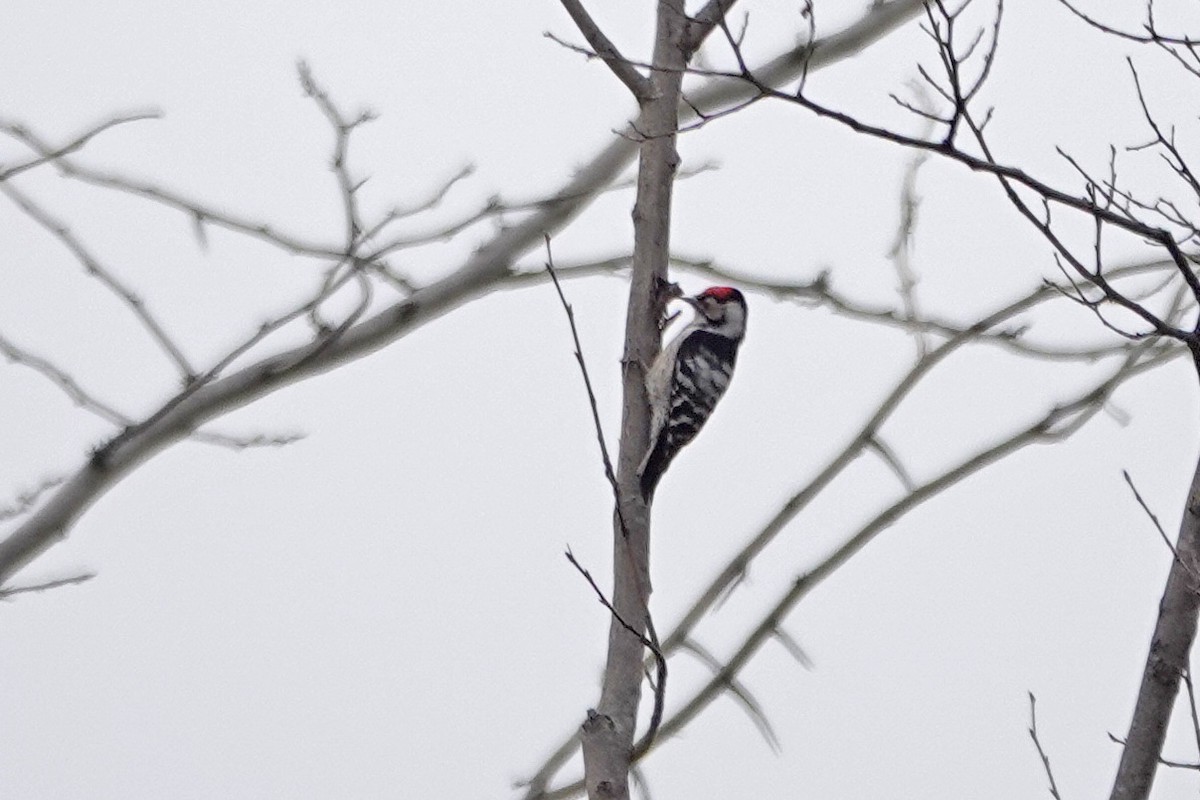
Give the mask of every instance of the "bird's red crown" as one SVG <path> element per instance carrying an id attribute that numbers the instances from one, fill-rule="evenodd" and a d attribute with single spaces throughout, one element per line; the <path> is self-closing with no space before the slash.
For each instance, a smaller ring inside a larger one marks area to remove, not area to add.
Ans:
<path id="1" fill-rule="evenodd" d="M 699 297 L 710 297 L 720 302 L 727 302 L 731 300 L 740 299 L 741 295 L 740 291 L 734 288 L 725 286 L 717 286 L 709 288 L 700 294 Z"/>

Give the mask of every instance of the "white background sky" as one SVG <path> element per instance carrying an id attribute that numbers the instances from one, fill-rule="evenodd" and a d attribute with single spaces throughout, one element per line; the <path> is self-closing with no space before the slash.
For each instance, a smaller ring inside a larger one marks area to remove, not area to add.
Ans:
<path id="1" fill-rule="evenodd" d="M 548 285 L 490 295 L 337 372 L 282 391 L 213 426 L 227 433 L 308 433 L 286 449 L 234 452 L 186 442 L 153 459 L 107 495 L 21 577 L 29 581 L 94 569 L 94 581 L 0 607 L 0 796 L 7 798 L 506 798 L 595 702 L 609 618 L 561 555 L 567 544 L 607 587 L 610 501 L 560 307 Z M 1195 459 L 1195 379 L 1181 360 L 1119 391 L 1126 426 L 1103 414 L 1067 444 L 1027 449 L 910 514 L 808 597 L 786 622 L 816 664 L 808 672 L 770 643 L 743 674 L 777 730 L 782 752 L 772 753 L 735 702 L 723 698 L 645 763 L 655 797 L 1002 798 L 1042 796 L 1046 780 L 1027 734 L 1027 690 L 1038 694 L 1041 732 L 1065 797 L 1106 793 L 1128 721 L 1169 556 L 1122 483 L 1126 468 L 1172 530 Z M 419 231 L 498 196 L 517 202 L 550 193 L 609 140 L 632 106 L 608 71 L 542 38 L 544 30 L 579 39 L 558 3 L 211 3 L 11 1 L 3 9 L 0 112 L 59 142 L 112 113 L 156 106 L 166 118 L 117 129 L 91 143 L 81 158 L 306 236 L 337 242 L 342 234 L 327 124 L 299 90 L 294 63 L 303 57 L 343 109 L 372 108 L 381 118 L 354 135 L 351 156 L 368 213 L 417 199 L 468 162 L 479 169 Z M 846 441 L 915 353 L 903 334 L 750 293 L 750 330 L 735 383 L 711 425 L 674 467 L 657 495 L 653 609 L 663 631 L 735 550 Z M 761 105 L 682 137 L 684 166 L 721 165 L 678 186 L 675 250 L 774 279 L 803 280 L 829 268 L 835 287 L 863 301 L 898 303 L 889 258 L 907 152 L 848 134 L 793 107 Z M 213 229 L 202 252 L 186 217 L 138 199 L 62 181 L 45 168 L 18 181 L 139 291 L 200 364 L 312 289 L 322 266 Z M 1129 49 L 1081 28 L 1053 1 L 1009 8 L 988 102 L 998 107 L 991 131 L 1001 157 L 1071 187 L 1057 144 L 1101 170 L 1109 146 L 1145 140 L 1123 54 L 1134 52 L 1160 109 L 1194 108 L 1196 89 L 1162 55 Z M 69 368 L 80 382 L 133 415 L 147 412 L 174 390 L 172 368 L 129 315 L 49 235 L 0 202 L 0 332 Z M 920 173 L 921 219 L 913 253 L 928 311 L 963 321 L 1055 275 L 1047 246 L 1022 225 L 987 179 L 934 160 Z M 920 480 L 1044 410 L 1097 372 L 974 348 L 948 362 L 884 431 Z M 789 582 L 900 492 L 890 471 L 866 457 L 798 519 L 697 637 L 721 657 Z M 0 365 L 0 486 L 10 495 L 75 466 L 111 432 L 26 368 Z M 913 125 L 888 99 L 933 53 L 913 24 L 855 59 L 810 77 L 809 92 L 822 102 L 888 124 Z M 568 283 L 608 430 L 615 439 L 625 282 L 603 277 Z M 601 199 L 554 242 L 563 263 L 628 250 L 630 192 Z M 795 2 L 748 0 L 750 49 L 766 54 L 804 34 Z M 591 10 L 631 58 L 647 57 L 651 4 L 593 0 Z M 405 253 L 396 263 L 420 284 L 447 272 L 491 233 L 487 223 L 452 242 Z M 1062 302 L 1046 340 L 1105 341 L 1093 317 Z M 685 655 L 673 661 L 669 708 L 707 675 Z M 831 3 L 817 4 L 818 34 L 830 34 L 855 16 Z M 1194 776 L 1161 773 L 1157 797 L 1194 796 Z M 1194 760 L 1186 725 L 1173 730 L 1166 754 Z M 17 161 L 22 149 L 3 140 L 0 161 Z M 1156 171 L 1139 186 L 1166 192 Z"/>

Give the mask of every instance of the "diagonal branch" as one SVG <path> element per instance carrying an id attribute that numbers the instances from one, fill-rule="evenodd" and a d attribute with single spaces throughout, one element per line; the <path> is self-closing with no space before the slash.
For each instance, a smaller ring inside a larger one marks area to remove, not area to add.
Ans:
<path id="1" fill-rule="evenodd" d="M 108 404 L 91 395 L 68 373 L 48 360 L 23 349 L 0 335 L 0 351 L 10 362 L 24 366 L 37 372 L 55 384 L 78 406 L 120 427 L 132 424 L 132 419 Z"/>
<path id="2" fill-rule="evenodd" d="M 1182 348 L 1164 348 L 1142 343 L 1132 348 L 1125 361 L 1106 376 L 1023 425 L 1011 430 L 992 445 L 985 446 L 914 489 L 881 510 L 814 567 L 800 574 L 762 617 L 760 621 L 742 640 L 720 670 L 696 691 L 663 723 L 658 739 L 659 743 L 669 741 L 723 693 L 764 644 L 776 635 L 786 617 L 805 596 L 832 575 L 881 533 L 913 509 L 1005 457 L 1030 445 L 1061 440 L 1071 435 L 1098 413 L 1115 390 L 1127 381 L 1181 355 Z M 580 795 L 583 788 L 581 780 L 528 796 L 540 800 L 562 800 Z M 669 655 L 686 641 L 678 627 L 664 642 L 664 651 Z"/>
<path id="3" fill-rule="evenodd" d="M 727 15 L 737 0 L 708 0 L 698 13 L 689 20 L 685 37 L 683 43 L 686 54 L 690 57 L 699 47 L 716 26 L 723 25 Z"/>
<path id="4" fill-rule="evenodd" d="M 1062 800 L 1054 777 L 1049 758 L 1042 746 L 1037 728 L 1036 707 L 1036 696 L 1029 691 L 1030 711 L 1030 721 L 1028 732 L 1034 744 L 1042 764 L 1049 783 L 1049 789 L 1051 796 L 1057 800 Z"/>
<path id="5" fill-rule="evenodd" d="M 547 259 L 545 267 L 551 279 L 567 318 L 574 345 L 574 355 L 583 379 L 602 460 L 602 465 L 613 494 L 615 509 L 622 532 L 627 538 L 630 530 L 622 517 L 620 489 L 608 450 L 598 409 L 597 401 L 583 354 L 574 317 L 574 310 L 566 298 L 558 279 L 551 250 L 551 238 L 546 234 L 545 239 Z"/>
<path id="6" fill-rule="evenodd" d="M 63 176 L 88 184 L 138 196 L 184 213 L 198 225 L 208 223 L 267 242 L 290 253 L 337 259 L 342 254 L 338 248 L 319 241 L 279 231 L 268 224 L 231 214 L 211 205 L 190 198 L 155 183 L 85 166 L 64 156 L 54 156 L 55 148 L 24 125 L 15 124 L 8 128 L 7 132 L 53 163 Z"/>
<path id="7" fill-rule="evenodd" d="M 688 641 L 699 624 L 738 583 L 749 567 L 804 509 L 860 456 L 872 447 L 879 432 L 926 375 L 960 349 L 977 340 L 990 330 L 1008 323 L 1017 316 L 1060 296 L 1052 287 L 1042 286 L 1024 296 L 1003 305 L 934 348 L 902 375 L 844 447 L 801 488 L 787 499 L 775 514 L 725 565 L 709 584 L 700 590 L 681 619 L 663 641 L 662 650 L 669 657 Z M 566 764 L 578 746 L 577 738 L 572 736 L 565 739 L 528 782 L 527 800 L 573 796 L 574 791 L 546 790 L 550 779 Z M 1069 405 L 1054 411 L 1031 427 L 1045 440 L 1062 437 L 1072 432 L 1070 428 L 1061 428 L 1062 422 L 1074 420 L 1077 425 L 1090 417 L 1071 414 L 1075 408 Z M 1179 355 L 1183 349 L 1173 346 L 1156 346 L 1148 351 L 1155 364 Z M 930 489 L 946 488 L 935 482 L 911 486 L 907 497 L 929 497 Z M 1150 343 L 1143 342 L 1135 345 L 1124 344 L 1121 351 L 1127 360 Z M 781 626 L 776 625 L 774 629 L 762 628 L 762 636 L 777 636 Z M 908 507 L 893 507 L 890 520 L 898 518 Z M 1104 395 L 1095 397 L 1098 410 L 1108 398 Z M 1033 433 L 1027 433 L 1027 444 L 1038 438 Z M 999 459 L 1009 451 L 1000 450 L 992 455 Z M 1150 367 L 1140 365 L 1128 377 Z M 664 729 L 659 735 L 660 743 L 669 733 Z M 1137 271 L 1146 267 L 1139 265 L 1126 268 Z M 1052 431 L 1051 421 L 1061 426 Z M 981 462 L 975 468 L 987 465 Z"/>
<path id="8" fill-rule="evenodd" d="M 804 596 L 840 568 L 878 535 L 912 509 L 1004 457 L 1031 444 L 1058 440 L 1075 432 L 1079 426 L 1071 423 L 1092 418 L 1117 388 L 1126 381 L 1180 355 L 1180 351 L 1155 349 L 1140 345 L 1125 362 L 1106 377 L 1023 426 L 1009 433 L 995 444 L 985 447 L 922 484 L 879 512 L 818 565 L 799 576 L 743 641 L 720 675 L 715 676 L 663 724 L 660 741 L 666 740 L 684 726 L 721 692 L 726 682 L 737 674 L 763 643 L 773 636 L 785 617 Z M 676 639 L 673 633 L 667 640 L 667 647 Z"/>
<path id="9" fill-rule="evenodd" d="M 81 515 L 132 470 L 204 423 L 298 381 L 329 370 L 381 348 L 475 298 L 497 289 L 520 257 L 538 245 L 544 233 L 557 231 L 582 211 L 595 196 L 614 181 L 636 153 L 636 146 L 625 138 L 617 137 L 523 220 L 499 230 L 443 278 L 414 290 L 411 295 L 358 322 L 317 358 L 305 360 L 296 369 L 283 369 L 313 352 L 315 344 L 305 344 L 267 356 L 208 383 L 111 448 L 101 464 L 89 459 L 35 512 L 0 542 L 0 582 L 4 581 L 65 536 Z M 338 247 L 278 231 L 262 223 L 230 215 L 154 184 L 79 166 L 71 158 L 59 157 L 52 162 L 65 176 L 88 183 L 138 195 L 196 217 L 298 253 L 338 259 L 343 255 Z M 875 5 L 854 24 L 809 46 L 787 52 L 757 68 L 764 80 L 784 82 L 799 73 L 804 63 L 816 70 L 854 54 L 894 30 L 920 10 L 920 0 L 895 0 Z M 743 99 L 751 94 L 743 83 L 714 78 L 690 97 L 699 107 L 713 107 Z M 56 147 L 27 131 L 17 137 L 42 155 L 53 154 Z"/>
<path id="10" fill-rule="evenodd" d="M 74 576 L 42 582 L 37 584 L 9 587 L 0 587 L 0 600 L 7 600 L 17 595 L 29 593 L 40 593 L 65 586 L 82 584 L 96 577 L 96 572 L 86 572 Z"/>
<path id="11" fill-rule="evenodd" d="M 915 386 L 921 375 L 964 342 L 945 344 L 930 354 L 930 362 L 916 364 L 881 404 L 852 442 L 804 488 L 786 502 L 780 511 L 727 565 L 701 594 L 664 642 L 663 649 L 668 656 L 681 647 L 704 616 L 734 586 L 749 564 L 784 528 L 822 490 L 867 447 L 873 434 L 899 405 L 903 397 Z M 856 547 L 865 546 L 866 541 L 923 499 L 953 483 L 944 477 L 914 488 L 907 497 L 884 512 L 864 529 L 866 535 Z M 1050 438 L 1070 434 L 1070 430 L 1052 434 L 1051 423 L 1071 418 L 1077 407 L 1066 403 L 1026 429 L 1024 437 L 1013 449 L 1043 437 Z M 574 738 L 563 743 L 537 774 L 547 781 L 566 761 L 573 750 Z M 1011 314 L 1053 295 L 1045 291 L 1012 304 L 986 320 L 995 325 L 1007 314 Z M 714 697 L 724 674 L 707 687 L 711 693 L 685 719 L 674 718 L 674 727 L 661 731 L 660 741 L 679 729 Z M 1011 452 L 998 446 L 968 461 L 962 469 L 973 471 Z M 527 798 L 558 798 L 577 795 L 578 783 L 547 793 L 543 783 L 539 792 L 528 792 Z M 779 631 L 782 616 L 766 619 L 757 631 L 763 640 Z M 833 558 L 817 569 L 832 572 L 853 554 L 852 550 Z M 1168 348 L 1153 350 L 1155 363 L 1180 354 Z M 1100 408 L 1108 394 L 1089 396 Z M 753 647 L 742 654 L 748 659 L 762 641 L 756 640 Z M 731 669 L 740 669 L 740 663 L 730 662 Z M 946 475 L 965 477 L 951 470 Z"/>
<path id="12" fill-rule="evenodd" d="M 983 125 L 972 117 L 967 108 L 969 90 L 964 90 L 958 75 L 958 64 L 952 42 L 952 21 L 940 3 L 934 3 L 948 18 L 943 28 L 936 25 L 931 7 L 927 5 L 927 12 L 934 23 L 930 30 L 937 43 L 949 77 L 950 87 L 948 97 L 955 106 L 953 121 L 965 123 L 981 150 L 982 156 L 973 155 L 958 148 L 952 134 L 936 142 L 900 133 L 861 121 L 850 115 L 818 104 L 801 93 L 788 93 L 774 88 L 754 74 L 741 56 L 739 44 L 727 33 L 727 38 L 738 60 L 739 72 L 703 72 L 708 75 L 723 75 L 745 81 L 762 96 L 781 100 L 804 108 L 822 117 L 833 120 L 856 132 L 918 150 L 939 154 L 970 168 L 996 177 L 1013 205 L 1044 236 L 1075 271 L 1102 291 L 1106 300 L 1124 308 L 1147 322 L 1155 334 L 1172 337 L 1200 348 L 1200 334 L 1168 325 L 1140 303 L 1131 300 L 1115 289 L 1099 271 L 1090 269 L 1077 258 L 1052 229 L 1048 218 L 1043 219 L 1017 194 L 1014 184 L 1035 191 L 1047 206 L 1052 203 L 1085 213 L 1096 220 L 1149 240 L 1164 249 L 1191 290 L 1194 299 L 1200 301 L 1200 281 L 1187 257 L 1170 232 L 1095 201 L 1093 197 L 1079 197 L 1057 189 L 1016 168 L 996 161 L 983 134 Z"/>
<path id="13" fill-rule="evenodd" d="M 24 162 L 0 170 L 0 183 L 26 171 L 56 161 L 81 149 L 98 135 L 114 127 L 132 122 L 151 119 L 160 119 L 162 115 L 157 111 L 147 111 L 115 116 L 93 126 L 64 145 L 41 152 L 35 157 Z M 0 130 L 22 141 L 26 141 L 27 131 L 18 123 L 0 119 Z"/>
<path id="14" fill-rule="evenodd" d="M 0 184 L 0 191 L 16 204 L 24 213 L 48 231 L 66 247 L 83 267 L 86 273 L 97 280 L 127 306 L 159 347 L 178 368 L 186 383 L 193 379 L 196 372 L 180 348 L 166 332 L 162 325 L 146 306 L 144 300 L 121 281 L 90 252 L 65 224 L 51 216 L 28 196 L 11 184 Z"/>
<path id="15" fill-rule="evenodd" d="M 638 71 L 620 52 L 593 20 L 580 0 L 560 0 L 563 6 L 577 26 L 594 52 L 628 88 L 640 105 L 650 98 L 652 89 L 649 80 Z"/>
<path id="16" fill-rule="evenodd" d="M 822 273 L 812 280 L 785 282 L 758 277 L 751 273 L 717 265 L 712 260 L 681 256 L 672 256 L 671 267 L 719 283 L 727 283 L 758 291 L 774 299 L 793 301 L 822 307 L 842 317 L 894 327 L 910 332 L 954 337 L 963 333 L 970 326 L 944 318 L 928 316 L 912 316 L 908 311 L 887 306 L 867 305 L 837 291 L 831 284 L 827 273 Z M 1029 341 L 1025 336 L 1029 329 L 1027 325 L 1015 324 L 1008 327 L 991 329 L 976 333 L 975 342 L 999 346 L 1019 354 L 1054 361 L 1092 361 L 1123 353 L 1129 345 L 1123 343 L 1082 346 L 1055 346 Z M 630 261 L 630 256 L 617 256 L 594 261 L 569 263 L 555 268 L 560 280 L 596 276 L 626 276 Z M 1162 259 L 1133 263 L 1108 269 L 1109 281 L 1174 270 L 1174 262 Z M 514 288 L 541 282 L 547 279 L 544 270 L 520 269 L 505 277 L 504 286 Z M 1162 283 L 1161 288 L 1179 276 L 1171 273 Z M 1048 283 L 1045 287 L 1062 294 L 1062 288 Z"/>
<path id="17" fill-rule="evenodd" d="M 1123 477 L 1133 494 L 1136 501 L 1151 521 L 1159 535 L 1175 559 L 1178 559 L 1178 554 L 1174 545 L 1164 530 L 1157 516 L 1150 508 L 1136 487 L 1128 471 L 1122 470 Z"/>
<path id="18" fill-rule="evenodd" d="M 726 688 L 743 708 L 772 751 L 778 755 L 781 751 L 780 742 L 762 706 L 741 681 L 730 677 Z M 689 639 L 680 644 L 680 649 L 693 655 L 707 666 L 714 675 L 725 676 L 726 666 L 715 656 L 696 641 Z"/>

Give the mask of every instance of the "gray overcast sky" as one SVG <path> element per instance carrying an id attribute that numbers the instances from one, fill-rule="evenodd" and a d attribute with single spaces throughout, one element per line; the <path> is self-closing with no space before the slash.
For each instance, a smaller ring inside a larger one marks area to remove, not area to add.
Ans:
<path id="1" fill-rule="evenodd" d="M 21 575 L 26 582 L 94 569 L 97 579 L 0 607 L 0 797 L 18 799 L 508 797 L 595 702 L 608 617 L 561 555 L 566 545 L 607 586 L 610 501 L 560 307 L 548 285 L 485 296 L 362 361 L 268 397 L 212 427 L 229 433 L 308 434 L 291 447 L 238 452 L 185 442 L 156 457 L 95 504 L 69 536 Z M 1123 485 L 1126 468 L 1171 530 L 1196 456 L 1195 379 L 1180 360 L 1120 390 L 1114 406 L 1066 444 L 1029 448 L 937 498 L 887 531 L 804 601 L 786 622 L 815 664 L 806 671 L 774 642 L 742 674 L 779 734 L 776 754 L 733 700 L 722 698 L 645 764 L 655 797 L 1002 798 L 1041 796 L 1046 779 L 1027 735 L 1027 690 L 1038 694 L 1040 730 L 1066 797 L 1107 792 L 1132 704 L 1169 555 Z M 469 162 L 478 168 L 415 233 L 478 207 L 492 194 L 517 203 L 549 193 L 611 139 L 632 108 L 610 73 L 542 37 L 579 38 L 558 3 L 210 3 L 8 1 L 0 113 L 58 142 L 113 113 L 158 107 L 165 118 L 117 128 L 89 143 L 80 160 L 160 184 L 283 230 L 336 243 L 342 233 L 328 127 L 295 78 L 302 57 L 341 107 L 379 112 L 350 144 L 367 212 L 416 201 Z M 758 526 L 844 442 L 914 357 L 914 342 L 896 331 L 751 294 L 750 330 L 733 387 L 711 425 L 668 474 L 655 504 L 654 611 L 663 630 Z M 678 185 L 675 249 L 769 279 L 804 280 L 830 269 L 834 286 L 860 301 L 898 305 L 890 249 L 909 152 L 848 134 L 791 106 L 762 104 L 682 137 L 684 167 L 721 166 Z M 200 364 L 312 289 L 323 265 L 214 229 L 201 250 L 189 219 L 153 203 L 61 180 L 45 168 L 18 180 L 143 296 Z M 1053 151 L 1060 144 L 1102 171 L 1108 147 L 1145 140 L 1123 54 L 1134 51 L 1159 108 L 1195 108 L 1196 92 L 1160 55 L 1131 50 L 1082 29 L 1055 2 L 1041 0 L 1008 8 L 988 103 L 998 107 L 991 131 L 1002 157 L 1070 188 L 1072 173 Z M 176 388 L 171 367 L 128 314 L 43 230 L 7 202 L 0 203 L 0 332 L 65 366 L 83 384 L 133 415 L 146 413 Z M 934 160 L 920 172 L 921 216 L 912 254 L 925 311 L 961 322 L 1056 275 L 1047 247 L 1017 219 L 988 180 Z M 884 430 L 919 481 L 1044 411 L 1103 369 L 1022 361 L 980 346 L 949 361 Z M 792 525 L 696 637 L 722 658 L 782 589 L 901 491 L 889 469 L 865 456 Z M 0 364 L 0 487 L 6 497 L 73 468 L 112 431 L 27 368 Z M 887 97 L 932 58 L 928 42 L 912 24 L 858 57 L 809 78 L 812 97 L 871 119 L 916 129 Z M 568 283 L 611 441 L 616 437 L 625 282 L 598 277 Z M 554 241 L 564 264 L 628 250 L 630 192 L 605 195 Z M 805 33 L 795 2 L 747 0 L 749 49 L 765 55 Z M 451 242 L 405 252 L 395 262 L 418 284 L 443 275 L 492 232 L 487 222 Z M 588 5 L 630 56 L 646 56 L 651 4 L 596 0 Z M 1109 341 L 1088 313 L 1063 302 L 1035 328 L 1080 342 Z M 669 707 L 708 677 L 704 664 L 674 658 Z M 1194 776 L 1162 772 L 1156 797 L 1194 796 Z M 835 32 L 858 12 L 817 3 L 818 34 Z M 1187 725 L 1174 727 L 1166 754 L 1193 760 Z M 16 162 L 25 151 L 3 138 L 0 162 Z"/>

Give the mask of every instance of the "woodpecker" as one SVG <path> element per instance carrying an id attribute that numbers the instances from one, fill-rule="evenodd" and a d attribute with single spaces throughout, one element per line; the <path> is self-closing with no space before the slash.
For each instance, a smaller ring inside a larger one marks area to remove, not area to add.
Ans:
<path id="1" fill-rule="evenodd" d="M 660 353 L 651 367 L 646 380 L 651 410 L 650 447 L 638 470 L 643 498 L 648 501 L 674 456 L 696 436 L 707 420 L 729 385 L 739 347 L 745 335 L 747 308 L 743 294 L 735 288 L 719 286 L 709 288 L 695 296 L 680 298 L 695 308 L 696 316 Z"/>

